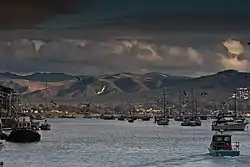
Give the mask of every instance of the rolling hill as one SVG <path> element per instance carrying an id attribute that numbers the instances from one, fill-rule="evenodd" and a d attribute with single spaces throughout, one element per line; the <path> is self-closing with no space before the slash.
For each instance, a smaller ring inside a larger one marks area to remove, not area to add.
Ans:
<path id="1" fill-rule="evenodd" d="M 168 91 L 174 94 L 183 89 L 187 90 L 194 88 L 199 91 L 206 91 L 214 98 L 223 97 L 232 93 L 236 87 L 250 87 L 250 73 L 245 73 L 232 70 L 225 70 L 212 75 L 205 76 L 194 78 L 167 75 L 163 73 L 154 72 L 142 74 L 124 73 L 96 76 L 86 76 L 88 75 L 77 76 L 61 73 L 36 73 L 24 76 L 10 73 L 0 73 L 0 84 L 12 88 L 16 91 L 23 94 L 24 99 L 29 99 L 29 101 L 41 99 L 47 97 L 55 99 L 92 99 L 115 100 L 122 98 L 141 98 L 147 94 L 158 94 L 163 87 L 167 87 Z M 46 81 L 47 83 L 47 90 L 46 87 Z"/>

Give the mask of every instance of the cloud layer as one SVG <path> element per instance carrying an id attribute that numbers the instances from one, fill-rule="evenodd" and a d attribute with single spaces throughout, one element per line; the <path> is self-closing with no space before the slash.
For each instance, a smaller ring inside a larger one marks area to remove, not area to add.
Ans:
<path id="1" fill-rule="evenodd" d="M 160 71 L 176 75 L 197 75 L 204 74 L 226 69 L 236 69 L 245 71 L 249 71 L 249 60 L 247 48 L 239 47 L 235 47 L 238 41 L 204 41 L 205 38 L 201 38 L 180 40 L 179 45 L 177 41 L 165 40 L 127 39 L 94 40 L 72 39 L 25 39 L 4 40 L 3 38 L 0 42 L 0 66 L 2 71 L 25 72 L 23 73 L 40 71 L 55 72 L 63 72 L 81 74 L 95 74 L 112 73 L 126 71 L 136 72 L 155 71 Z M 228 54 L 229 50 L 235 55 Z M 234 52 L 240 52 L 240 54 L 234 54 Z"/>

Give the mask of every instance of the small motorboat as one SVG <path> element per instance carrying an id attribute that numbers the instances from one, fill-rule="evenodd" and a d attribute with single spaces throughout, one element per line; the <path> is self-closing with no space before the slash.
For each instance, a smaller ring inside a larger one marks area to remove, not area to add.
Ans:
<path id="1" fill-rule="evenodd" d="M 128 121 L 129 123 L 133 123 L 134 121 L 134 119 L 133 118 L 129 118 Z"/>
<path id="2" fill-rule="evenodd" d="M 43 130 L 51 130 L 51 125 L 47 123 L 47 120 L 45 120 L 45 122 L 41 124 L 40 129 Z"/>
<path id="3" fill-rule="evenodd" d="M 178 121 L 183 121 L 183 117 L 181 116 L 177 116 L 173 118 L 175 119 L 173 120 Z"/>
<path id="4" fill-rule="evenodd" d="M 151 118 L 151 116 L 144 116 L 140 118 L 142 119 L 140 120 L 145 121 L 149 121 Z"/>
<path id="5" fill-rule="evenodd" d="M 169 120 L 166 116 L 166 118 L 159 119 L 157 122 L 158 125 L 169 125 Z"/>
<path id="6" fill-rule="evenodd" d="M 182 124 L 181 122 L 181 126 L 201 126 L 201 122 L 202 123 L 199 117 L 186 117 L 185 119 L 184 117 Z"/>
<path id="7" fill-rule="evenodd" d="M 212 141 L 209 148 L 208 148 L 210 156 L 239 156 L 240 154 L 239 146 L 239 142 L 233 142 L 231 141 L 232 135 L 228 134 L 223 134 L 223 130 L 220 130 L 220 134 L 218 134 L 218 132 L 212 137 Z"/>
<path id="8" fill-rule="evenodd" d="M 125 121 L 125 117 L 121 115 L 122 116 L 118 116 L 117 119 L 120 121 Z"/>

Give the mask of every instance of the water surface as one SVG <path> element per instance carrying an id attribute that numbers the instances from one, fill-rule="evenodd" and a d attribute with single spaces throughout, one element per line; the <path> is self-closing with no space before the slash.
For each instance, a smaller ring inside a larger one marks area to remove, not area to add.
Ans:
<path id="1" fill-rule="evenodd" d="M 250 135 L 249 131 L 243 132 L 234 132 L 234 140 L 239 140 L 241 145 L 241 156 L 237 157 L 211 157 L 207 155 L 208 151 L 207 147 L 210 144 L 211 136 L 214 132 L 211 131 L 211 121 L 205 121 L 201 127 L 180 127 L 179 122 L 172 121 L 170 125 L 165 127 L 160 127 L 152 122 L 143 122 L 139 121 L 132 123 L 113 120 L 92 120 L 77 118 L 75 119 L 51 119 L 47 120 L 52 124 L 52 131 L 42 131 L 42 139 L 40 143 L 26 144 L 4 143 L 5 145 L 1 152 L 0 157 L 6 167 L 164 167 L 192 167 L 222 167 L 220 166 L 234 167 L 239 166 L 244 167 L 248 167 L 250 163 L 250 143 L 249 139 Z"/>

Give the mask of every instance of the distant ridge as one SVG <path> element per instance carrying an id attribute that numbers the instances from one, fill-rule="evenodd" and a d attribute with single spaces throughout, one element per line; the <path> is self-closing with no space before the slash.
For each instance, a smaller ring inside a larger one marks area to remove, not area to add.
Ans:
<path id="1" fill-rule="evenodd" d="M 165 87 L 172 92 L 177 92 L 182 89 L 188 89 L 193 88 L 210 92 L 209 94 L 213 95 L 215 93 L 223 96 L 233 92 L 236 87 L 250 87 L 250 73 L 244 72 L 239 72 L 235 70 L 225 70 L 215 74 L 193 78 L 178 76 L 173 76 L 158 72 L 153 72 L 141 74 L 127 73 L 122 73 L 102 75 L 99 76 L 83 75 L 76 76 L 62 73 L 36 73 L 23 76 L 11 73 L 0 73 L 0 84 L 4 86 L 10 87 L 23 94 L 24 99 L 43 99 L 45 96 L 45 83 L 47 80 L 48 86 L 48 90 L 50 98 L 70 99 L 75 98 L 84 98 L 88 97 L 95 98 L 103 97 L 103 99 L 107 98 L 111 100 L 126 94 L 127 95 L 131 94 L 139 98 L 142 97 L 145 92 L 154 94 L 154 92 L 160 90 Z"/>

